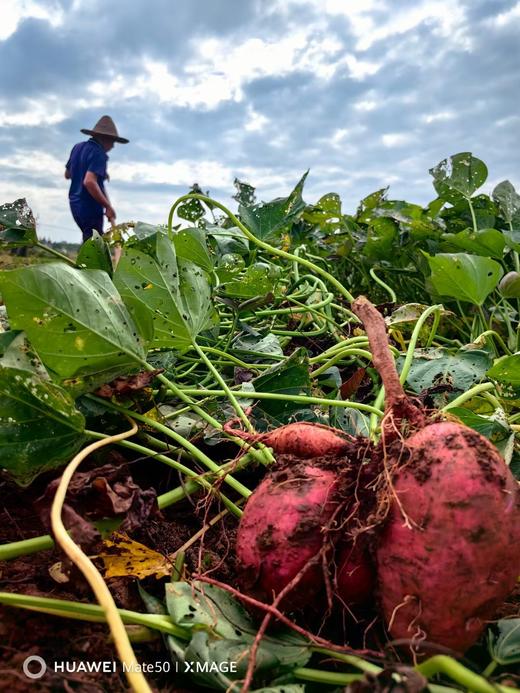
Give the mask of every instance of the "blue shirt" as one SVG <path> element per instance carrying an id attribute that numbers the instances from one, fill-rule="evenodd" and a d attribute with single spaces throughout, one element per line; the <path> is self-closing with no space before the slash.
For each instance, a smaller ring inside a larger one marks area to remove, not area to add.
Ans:
<path id="1" fill-rule="evenodd" d="M 104 182 L 106 175 L 108 156 L 99 142 L 92 138 L 74 146 L 66 165 L 66 169 L 71 173 L 71 183 L 69 191 L 69 198 L 71 209 L 74 213 L 83 218 L 102 217 L 104 207 L 93 198 L 83 184 L 84 178 L 89 170 L 97 176 L 97 182 L 104 193 Z"/>

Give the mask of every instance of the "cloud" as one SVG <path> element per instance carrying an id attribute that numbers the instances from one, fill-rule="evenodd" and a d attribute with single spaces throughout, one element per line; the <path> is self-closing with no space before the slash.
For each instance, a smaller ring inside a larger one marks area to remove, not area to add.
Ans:
<path id="1" fill-rule="evenodd" d="M 0 11 L 0 187 L 5 200 L 26 195 L 35 208 L 43 234 L 57 238 L 78 237 L 69 215 L 63 166 L 83 127 L 92 127 L 102 113 L 110 113 L 129 143 L 110 152 L 110 194 L 119 217 L 163 222 L 172 200 L 196 182 L 229 204 L 235 175 L 256 185 L 261 199 L 287 194 L 305 170 L 310 169 L 304 197 L 311 202 L 332 189 L 343 195 L 345 211 L 353 211 L 361 197 L 390 183 L 392 196 L 426 204 L 434 195 L 428 169 L 450 154 L 468 150 L 485 160 L 491 171 L 487 191 L 493 182 L 509 177 L 515 184 L 517 132 L 518 54 L 517 41 L 520 5 L 516 0 L 376 0 L 276 0 L 270 4 L 255 0 L 199 0 L 196 9 L 190 0 L 30 0 L 2 0 Z"/>

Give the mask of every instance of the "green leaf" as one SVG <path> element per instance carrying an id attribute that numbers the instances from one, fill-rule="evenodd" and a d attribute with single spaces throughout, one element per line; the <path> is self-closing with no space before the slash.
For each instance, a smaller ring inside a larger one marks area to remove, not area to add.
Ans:
<path id="1" fill-rule="evenodd" d="M 453 415 L 460 419 L 462 423 L 478 432 L 492 441 L 495 445 L 499 441 L 508 439 L 510 435 L 510 431 L 501 421 L 496 418 L 480 415 L 464 407 L 453 407 L 448 410 L 450 415 Z"/>
<path id="2" fill-rule="evenodd" d="M 520 230 L 504 230 L 503 233 L 506 241 L 506 245 L 511 249 L 520 254 Z"/>
<path id="3" fill-rule="evenodd" d="M 520 352 L 513 355 L 504 357 L 498 360 L 487 373 L 488 377 L 499 382 L 509 383 L 513 385 L 520 386 Z"/>
<path id="4" fill-rule="evenodd" d="M 487 376 L 491 379 L 498 382 L 515 386 L 516 387 L 520 387 L 520 352 L 513 355 L 504 357 L 495 362 L 495 363 L 487 372 Z"/>
<path id="5" fill-rule="evenodd" d="M 445 208 L 441 213 L 441 217 L 446 227 L 445 230 L 451 233 L 457 233 L 464 230 L 469 227 L 473 228 L 473 219 L 467 198 L 461 198 L 451 206 Z M 495 228 L 497 211 L 496 206 L 488 195 L 483 194 L 479 194 L 471 198 L 471 203 L 475 217 L 477 229 Z"/>
<path id="6" fill-rule="evenodd" d="M 232 684 L 232 680 L 244 678 L 248 664 L 247 654 L 256 636 L 257 628 L 241 604 L 224 589 L 195 581 L 190 584 L 183 582 L 170 583 L 166 587 L 166 604 L 168 612 L 175 624 L 191 631 L 191 641 L 187 644 L 169 636 L 168 643 L 175 660 L 182 664 L 182 672 L 192 668 L 190 680 L 219 690 L 239 691 Z M 272 678 L 306 664 L 311 655 L 307 640 L 287 631 L 278 631 L 273 635 L 266 635 L 261 641 L 256 658 L 255 675 Z M 202 667 L 183 666 L 185 662 L 198 662 Z"/>
<path id="7" fill-rule="evenodd" d="M 195 198 L 191 198 L 193 199 L 188 199 L 179 205 L 176 210 L 177 215 L 181 218 L 194 223 L 199 219 L 204 216 L 204 208 L 199 200 Z"/>
<path id="8" fill-rule="evenodd" d="M 520 618 L 504 619 L 498 621 L 488 632 L 488 646 L 491 657 L 500 665 L 507 666 L 520 663 Z"/>
<path id="9" fill-rule="evenodd" d="M 269 332 L 266 336 L 262 337 L 259 335 L 247 335 L 234 340 L 232 346 L 232 353 L 236 353 L 236 355 L 244 354 L 262 354 L 278 356 L 283 356 L 283 350 L 278 337 Z M 261 359 L 252 360 L 248 359 L 251 363 L 256 363 L 263 360 Z"/>
<path id="10" fill-rule="evenodd" d="M 234 178 L 234 185 L 237 191 L 232 197 L 241 205 L 247 207 L 253 206 L 256 200 L 255 192 L 255 188 L 251 185 L 245 182 L 240 181 L 238 178 Z"/>
<path id="11" fill-rule="evenodd" d="M 499 231 L 495 229 L 484 229 L 474 232 L 472 228 L 468 228 L 456 234 L 446 233 L 442 235 L 442 241 L 449 246 L 455 246 L 455 247 L 477 255 L 498 258 L 502 258 L 506 242 L 504 235 Z M 441 246 L 442 250 L 445 247 Z"/>
<path id="12" fill-rule="evenodd" d="M 331 407 L 330 421 L 330 425 L 340 429 L 349 434 L 354 436 L 367 437 L 370 435 L 370 421 L 369 417 L 359 410 L 342 407 Z"/>
<path id="13" fill-rule="evenodd" d="M 98 232 L 94 230 L 93 236 L 83 243 L 77 255 L 76 264 L 80 267 L 91 269 L 97 269 L 105 271 L 111 278 L 113 274 L 113 266 L 109 246 Z"/>
<path id="14" fill-rule="evenodd" d="M 164 232 L 164 228 L 162 228 L 158 225 L 154 225 L 142 222 L 137 222 L 134 228 L 135 237 L 139 240 L 142 240 L 150 236 L 152 236 L 161 231 Z"/>
<path id="15" fill-rule="evenodd" d="M 371 259 L 384 260 L 391 256 L 393 247 L 398 238 L 398 229 L 397 225 L 391 218 L 381 217 L 373 220 L 369 227 L 367 240 L 363 250 L 364 254 Z"/>
<path id="16" fill-rule="evenodd" d="M 386 195 L 388 191 L 388 187 L 385 187 L 370 194 L 360 201 L 357 211 L 357 221 L 361 223 L 368 223 L 374 218 L 374 210 L 382 205 L 386 199 Z"/>
<path id="17" fill-rule="evenodd" d="M 239 602 L 227 591 L 215 586 L 196 582 L 189 583 L 180 581 L 166 584 L 166 607 L 169 614 L 177 625 L 190 630 L 206 630 L 221 638 L 234 639 L 240 637 L 245 633 L 252 633 L 256 631 L 249 615 Z"/>
<path id="18" fill-rule="evenodd" d="M 414 352 L 414 358 L 406 381 L 409 388 L 418 394 L 433 387 L 440 386 L 447 386 L 454 390 L 448 395 L 448 400 L 469 389 L 484 378 L 492 362 L 491 357 L 487 351 L 476 349 L 462 349 L 455 353 L 451 353 L 446 348 L 432 348 L 430 349 L 419 349 Z M 398 367 L 402 366 L 404 360 L 401 356 L 398 360 Z"/>
<path id="19" fill-rule="evenodd" d="M 243 275 L 238 278 L 223 283 L 219 288 L 219 294 L 226 297 L 246 299 L 252 298 L 258 296 L 264 296 L 273 292 L 277 283 L 277 278 L 273 276 L 272 268 L 269 264 L 258 262 L 248 266 Z"/>
<path id="20" fill-rule="evenodd" d="M 213 268 L 213 261 L 209 253 L 206 242 L 204 230 L 196 228 L 188 228 L 180 231 L 173 236 L 173 241 L 178 260 L 182 259 L 194 263 L 210 273 Z"/>
<path id="21" fill-rule="evenodd" d="M 497 205 L 504 220 L 509 223 L 512 223 L 513 218 L 520 210 L 520 196 L 516 191 L 513 185 L 507 179 L 498 184 L 494 189 L 492 193 L 493 200 Z"/>
<path id="22" fill-rule="evenodd" d="M 38 240 L 36 235 L 35 222 L 32 212 L 24 198 L 20 198 L 11 203 L 4 204 L 0 206 L 0 242 L 6 244 L 10 247 L 29 246 L 36 244 Z"/>
<path id="23" fill-rule="evenodd" d="M 311 387 L 309 371 L 309 363 L 305 350 L 299 349 L 292 354 L 287 360 L 277 365 L 255 378 L 252 382 L 256 391 L 286 395 L 300 395 L 309 396 L 311 392 Z M 267 416 L 271 423 L 279 425 L 289 422 L 294 413 L 307 405 L 292 401 L 288 398 L 283 400 L 271 400 L 265 399 L 259 400 L 255 408 L 256 413 L 260 412 Z"/>
<path id="24" fill-rule="evenodd" d="M 62 263 L 49 263 L 8 271 L 0 272 L 0 286 L 7 308 L 12 329 L 24 330 L 45 366 L 63 379 L 88 379 L 90 388 L 129 372 L 144 360 L 145 352 L 142 339 L 118 292 L 106 273 L 98 270 L 79 270 Z"/>
<path id="25" fill-rule="evenodd" d="M 237 227 L 223 228 L 211 225 L 207 225 L 206 230 L 208 236 L 214 238 L 218 251 L 221 256 L 231 253 L 235 253 L 243 256 L 249 253 L 249 241 L 241 229 Z"/>
<path id="26" fill-rule="evenodd" d="M 431 282 L 436 291 L 442 296 L 455 298 L 461 301 L 478 305 L 482 305 L 487 297 L 496 287 L 503 273 L 501 265 L 492 259 L 473 255 L 461 254 L 439 254 L 433 257 L 425 253 L 431 272 Z"/>
<path id="27" fill-rule="evenodd" d="M 462 198 L 470 199 L 474 192 L 483 185 L 487 178 L 488 172 L 485 163 L 468 152 L 462 152 L 447 158 L 442 161 L 429 171 L 434 179 L 434 186 L 439 197 L 451 203 L 456 203 Z"/>
<path id="28" fill-rule="evenodd" d="M 30 351 L 22 333 L 15 337 L 0 359 L 0 467 L 6 469 L 18 484 L 25 486 L 31 483 L 40 473 L 60 466 L 69 460 L 80 448 L 84 442 L 84 417 L 75 407 L 74 400 L 64 389 L 51 382 L 40 362 Z"/>
<path id="29" fill-rule="evenodd" d="M 242 221 L 259 240 L 266 240 L 280 232 L 299 217 L 305 208 L 305 204 L 302 198 L 302 191 L 308 172 L 307 171 L 287 198 L 278 198 L 267 203 L 260 203 L 253 206 L 239 205 L 239 213 Z"/>
<path id="30" fill-rule="evenodd" d="M 199 333 L 207 326 L 213 311 L 209 278 L 202 268 L 190 261 L 177 258 L 174 246 L 163 232 L 157 232 L 128 248 L 118 264 L 114 277 L 114 281 L 130 311 L 140 325 L 147 316 L 153 320 L 153 337 L 151 344 L 155 347 L 168 347 L 182 350 L 188 348 Z"/>
<path id="31" fill-rule="evenodd" d="M 306 207 L 302 216 L 303 220 L 311 224 L 317 224 L 321 226 L 325 226 L 329 231 L 331 227 L 330 223 L 332 219 L 338 227 L 342 218 L 341 199 L 339 195 L 335 193 L 328 193 L 320 198 L 315 205 Z"/>
<path id="32" fill-rule="evenodd" d="M 488 378 L 494 382 L 501 398 L 511 403 L 520 404 L 520 352 L 509 356 L 505 356 L 497 360 L 487 373 Z"/>
<path id="33" fill-rule="evenodd" d="M 245 266 L 245 262 L 242 256 L 236 253 L 227 253 L 219 258 L 218 266 L 215 271 L 221 282 L 225 283 L 233 280 L 244 271 Z"/>

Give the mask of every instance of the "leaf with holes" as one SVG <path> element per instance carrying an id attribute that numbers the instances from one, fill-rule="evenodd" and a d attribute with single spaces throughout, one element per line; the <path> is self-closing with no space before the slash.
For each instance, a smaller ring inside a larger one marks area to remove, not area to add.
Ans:
<path id="1" fill-rule="evenodd" d="M 51 381 L 42 365 L 26 344 L 24 334 L 20 333 L 11 342 L 0 359 L 0 467 L 7 470 L 19 485 L 27 485 L 43 472 L 63 465 L 77 452 L 84 442 L 84 417 L 75 407 L 74 400 L 65 390 Z"/>
<path id="2" fill-rule="evenodd" d="M 446 158 L 429 171 L 434 179 L 434 186 L 439 197 L 453 204 L 458 202 L 462 198 L 469 199 L 477 189 L 483 185 L 487 178 L 488 172 L 485 163 L 468 152 L 462 152 Z"/>
<path id="3" fill-rule="evenodd" d="M 153 337 L 150 342 L 152 347 L 163 347 L 184 350 L 190 347 L 198 334 L 207 327 L 214 312 L 211 297 L 211 286 L 208 274 L 198 265 L 186 259 L 178 258 L 175 246 L 165 233 L 159 231 L 152 235 L 134 242 L 126 251 L 119 262 L 114 277 L 114 281 L 130 311 L 139 324 L 148 316 L 153 321 Z"/>
<path id="4" fill-rule="evenodd" d="M 31 344 L 46 367 L 64 381 L 68 379 L 86 380 L 90 389 L 102 383 L 129 372 L 145 359 L 145 350 L 142 337 L 114 285 L 106 273 L 99 270 L 79 270 L 62 263 L 50 263 L 13 270 L 0 272 L 0 285 L 12 329 L 25 330 Z"/>
<path id="5" fill-rule="evenodd" d="M 488 296 L 496 287 L 503 273 L 503 269 L 499 263 L 490 258 L 460 253 L 431 255 L 425 253 L 431 272 L 431 281 L 434 288 L 441 296 L 453 298 L 463 302 L 469 302 L 476 305 L 482 305 Z"/>

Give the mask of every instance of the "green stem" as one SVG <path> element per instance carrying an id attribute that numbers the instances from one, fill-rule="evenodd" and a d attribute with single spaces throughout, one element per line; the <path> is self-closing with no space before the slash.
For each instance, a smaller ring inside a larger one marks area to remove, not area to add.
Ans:
<path id="1" fill-rule="evenodd" d="M 480 393 L 489 391 L 494 389 L 495 386 L 490 382 L 476 385 L 466 392 L 462 394 L 446 405 L 440 411 L 447 411 L 452 408 L 460 406 Z"/>
<path id="2" fill-rule="evenodd" d="M 227 208 L 216 200 L 200 194 L 188 194 L 179 198 L 171 207 L 168 218 L 168 234 L 171 238 L 173 216 L 178 205 L 185 200 L 190 199 L 195 199 L 213 205 L 225 213 L 235 226 L 239 228 L 249 240 L 261 248 L 272 254 L 290 261 L 292 263 L 296 262 L 310 270 L 311 273 L 318 274 L 335 287 L 338 292 L 350 302 L 355 299 L 350 293 L 336 278 L 316 264 L 306 259 L 279 249 L 259 239 Z"/>
<path id="3" fill-rule="evenodd" d="M 251 370 L 258 369 L 267 368 L 271 367 L 267 364 L 249 364 L 228 353 L 213 347 L 199 346 L 199 348 L 205 352 L 217 355 L 223 357 L 221 358 L 228 361 L 231 363 L 243 368 Z"/>
<path id="4" fill-rule="evenodd" d="M 246 428 L 250 432 L 254 432 L 254 428 L 248 418 L 232 391 L 205 353 L 194 340 L 192 343 L 194 348 L 199 356 L 220 386 L 225 392 L 227 397 L 236 413 Z"/>
<path id="5" fill-rule="evenodd" d="M 49 535 L 44 535 L 29 539 L 13 542 L 6 544 L 0 545 L 0 561 L 9 560 L 16 558 L 20 556 L 32 554 L 41 551 L 53 549 L 55 544 L 53 538 Z"/>
<path id="6" fill-rule="evenodd" d="M 450 677 L 453 681 L 475 693 L 507 693 L 519 690 L 508 687 L 490 683 L 481 676 L 468 669 L 451 657 L 444 655 L 435 655 L 415 668 L 428 679 L 438 674 L 443 674 Z"/>
<path id="7" fill-rule="evenodd" d="M 361 674 L 352 674 L 333 672 L 303 667 L 300 667 L 293 670 L 292 674 L 297 679 L 326 685 L 343 686 L 347 686 L 352 682 L 361 680 L 364 676 Z"/>
<path id="8" fill-rule="evenodd" d="M 160 432 L 173 440 L 179 445 L 185 449 L 199 462 L 213 472 L 220 473 L 220 467 L 204 453 L 185 438 L 167 426 L 146 416 L 130 410 L 118 404 L 97 397 L 89 393 L 87 397 L 109 409 L 125 414 L 142 423 Z M 252 494 L 250 490 L 230 475 L 225 475 L 225 482 L 238 493 L 246 499 Z M 171 465 L 173 460 L 168 460 Z"/>
<path id="9" fill-rule="evenodd" d="M 472 219 L 473 227 L 474 232 L 477 233 L 478 229 L 476 217 L 473 205 L 471 198 L 467 198 L 468 203 Z"/>
<path id="10" fill-rule="evenodd" d="M 488 391 L 484 391 L 482 394 L 483 398 L 490 402 L 495 409 L 502 409 L 502 406 L 498 399 Z"/>
<path id="11" fill-rule="evenodd" d="M 289 401 L 306 404 L 314 404 L 326 406 L 332 406 L 357 409 L 371 413 L 380 416 L 384 415 L 382 411 L 373 406 L 346 400 L 337 400 L 299 395 L 280 394 L 276 393 L 258 392 L 234 391 L 235 396 L 253 399 L 275 400 L 282 401 Z M 226 396 L 226 392 L 222 390 L 207 390 L 192 388 L 185 388 L 185 392 L 192 395 L 198 395 L 206 397 L 210 396 L 221 397 Z M 132 416 L 136 418 L 133 412 Z"/>
<path id="12" fill-rule="evenodd" d="M 489 329 L 489 325 L 487 323 L 486 318 L 481 305 L 478 305 L 477 307 L 482 324 L 482 330 L 485 331 Z"/>
<path id="13" fill-rule="evenodd" d="M 348 348 L 343 351 L 341 351 L 324 364 L 319 368 L 311 372 L 311 377 L 317 377 L 326 371 L 331 367 L 340 361 L 350 356 L 360 356 L 365 358 L 370 361 L 372 358 L 372 354 L 368 351 L 362 349 L 352 348 Z"/>
<path id="14" fill-rule="evenodd" d="M 500 334 L 493 330 L 486 330 L 479 335 L 478 335 L 474 341 L 476 344 L 487 337 L 493 337 L 499 344 L 506 354 L 510 355 L 511 353 L 510 349 L 508 348 Z"/>
<path id="15" fill-rule="evenodd" d="M 309 359 L 310 364 L 314 364 L 326 360 L 332 356 L 337 352 L 349 346 L 354 345 L 358 347 L 364 346 L 368 346 L 369 342 L 367 337 L 364 335 L 345 339 L 340 342 L 335 344 L 331 347 L 320 354 Z"/>
<path id="16" fill-rule="evenodd" d="M 387 284 L 381 279 L 377 276 L 373 268 L 370 268 L 369 273 L 376 283 L 380 285 L 389 295 L 393 303 L 397 303 L 397 296 L 394 290 Z"/>
<path id="17" fill-rule="evenodd" d="M 440 322 L 441 314 L 441 310 L 437 310 L 434 315 L 434 319 L 431 330 L 430 329 L 430 334 L 424 348 L 430 348 L 432 344 L 434 339 Z"/>
<path id="18" fill-rule="evenodd" d="M 484 670 L 483 669 L 482 675 L 484 678 L 488 678 L 492 675 L 496 668 L 497 668 L 498 664 L 496 660 L 492 660 Z"/>
<path id="19" fill-rule="evenodd" d="M 47 246 L 40 242 L 36 242 L 35 246 L 46 252 L 53 255 L 66 262 L 72 266 L 77 267 L 76 263 L 72 259 L 56 250 L 53 248 Z"/>
<path id="20" fill-rule="evenodd" d="M 324 648 L 318 647 L 312 647 L 312 652 L 325 655 L 331 658 L 333 658 L 348 664 L 358 669 L 367 673 L 378 674 L 382 672 L 382 668 L 357 656 L 345 654 Z"/>
<path id="21" fill-rule="evenodd" d="M 65 600 L 16 594 L 12 593 L 0 592 L 0 603 L 10 606 L 46 613 L 67 618 L 101 623 L 106 622 L 104 611 L 101 606 Z M 169 616 L 158 614 L 145 614 L 125 609 L 117 609 L 124 624 L 131 624 L 142 625 L 186 640 L 190 639 L 190 631 L 176 625 Z"/>

